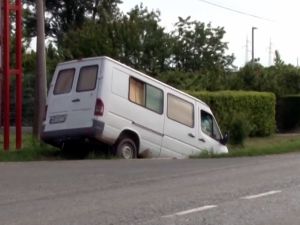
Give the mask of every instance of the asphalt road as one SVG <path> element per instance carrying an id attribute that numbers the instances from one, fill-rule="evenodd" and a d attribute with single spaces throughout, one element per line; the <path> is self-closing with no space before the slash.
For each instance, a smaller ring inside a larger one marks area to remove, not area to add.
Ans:
<path id="1" fill-rule="evenodd" d="M 214 159 L 155 160 L 77 161 L 14 163 L 0 163 L 0 225 L 6 225 L 92 225 L 186 225 L 253 225 L 257 224 L 266 225 L 300 225 L 300 154 L 288 154 L 288 155 L 248 158 Z"/>

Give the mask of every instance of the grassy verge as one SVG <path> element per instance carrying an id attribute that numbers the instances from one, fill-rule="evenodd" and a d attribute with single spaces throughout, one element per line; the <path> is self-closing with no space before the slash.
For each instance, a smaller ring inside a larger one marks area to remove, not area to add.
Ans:
<path id="1" fill-rule="evenodd" d="M 74 152 L 68 154 L 63 152 L 59 149 L 54 148 L 48 145 L 42 146 L 35 140 L 29 135 L 24 135 L 22 141 L 23 146 L 21 150 L 14 149 L 15 144 L 15 140 L 13 136 L 11 138 L 11 151 L 4 151 L 2 148 L 3 145 L 1 136 L 0 138 L 0 162 L 17 161 L 26 161 L 49 160 L 86 159 L 111 159 L 115 158 L 109 155 L 105 155 L 99 151 L 93 151 L 89 152 L 77 154 Z M 284 136 L 275 135 L 265 138 L 250 138 L 245 141 L 244 147 L 228 146 L 229 150 L 229 154 L 215 154 L 207 152 L 203 152 L 197 155 L 190 156 L 190 158 L 210 158 L 233 157 L 240 157 L 255 156 L 273 154 L 279 154 L 300 151 L 300 135 Z"/>
<path id="2" fill-rule="evenodd" d="M 22 149 L 18 150 L 15 149 L 15 140 L 14 136 L 11 136 L 10 144 L 11 150 L 7 151 L 3 151 L 3 146 L 2 137 L 0 137 L 0 162 L 19 161 L 31 161 L 52 160 L 57 160 L 80 159 L 112 159 L 113 157 L 109 155 L 104 155 L 102 152 L 98 151 L 75 152 L 67 153 L 62 152 L 61 150 L 48 145 L 41 146 L 40 144 L 29 135 L 23 135 L 22 144 Z"/>
<path id="3" fill-rule="evenodd" d="M 279 154 L 295 152 L 300 151 L 300 135 L 283 136 L 277 135 L 273 135 L 265 138 L 248 138 L 245 142 L 244 147 L 240 147 L 228 145 L 229 153 L 227 154 L 218 154 L 207 152 L 203 152 L 197 155 L 190 156 L 190 158 L 210 158 L 233 157 L 238 157 L 257 156 L 275 154 Z"/>

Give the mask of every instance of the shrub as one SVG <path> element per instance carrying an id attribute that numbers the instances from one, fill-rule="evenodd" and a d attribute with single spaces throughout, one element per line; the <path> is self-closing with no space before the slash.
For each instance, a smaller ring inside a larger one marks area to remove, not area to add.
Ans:
<path id="1" fill-rule="evenodd" d="M 197 92 L 185 91 L 189 94 L 203 101 L 211 107 L 213 113 L 217 120 L 222 131 L 229 130 L 231 124 L 234 117 L 237 113 L 243 113 L 247 119 L 251 128 L 250 136 L 267 136 L 274 132 L 276 127 L 275 122 L 275 106 L 276 98 L 273 93 L 262 92 L 242 91 L 229 91 L 207 92 Z"/>
<path id="2" fill-rule="evenodd" d="M 277 128 L 281 131 L 288 131 L 299 127 L 300 119 L 300 95 L 290 95 L 288 96 L 284 96 L 278 99 L 276 110 L 276 118 Z"/>
<path id="3" fill-rule="evenodd" d="M 229 140 L 230 144 L 237 145 L 244 145 L 244 140 L 248 137 L 251 130 L 251 127 L 249 121 L 248 121 L 246 116 L 242 113 L 238 113 L 238 114 L 234 116 L 231 122 L 229 130 L 230 137 Z"/>

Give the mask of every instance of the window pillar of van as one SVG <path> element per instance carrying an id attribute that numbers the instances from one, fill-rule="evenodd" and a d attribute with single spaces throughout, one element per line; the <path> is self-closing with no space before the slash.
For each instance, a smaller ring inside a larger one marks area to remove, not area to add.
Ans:
<path id="1" fill-rule="evenodd" d="M 228 139 L 228 132 L 225 132 L 223 139 L 220 131 L 217 125 L 217 123 L 214 117 L 209 113 L 203 110 L 201 110 L 201 126 L 202 132 L 214 139 L 225 145 L 227 143 Z"/>

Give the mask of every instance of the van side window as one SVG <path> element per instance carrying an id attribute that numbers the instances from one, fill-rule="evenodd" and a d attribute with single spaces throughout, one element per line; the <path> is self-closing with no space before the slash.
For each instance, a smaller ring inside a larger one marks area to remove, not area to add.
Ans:
<path id="1" fill-rule="evenodd" d="M 129 82 L 129 100 L 135 103 L 155 112 L 161 114 L 163 113 L 163 91 L 153 86 L 143 82 L 134 78 L 130 77 Z"/>
<path id="2" fill-rule="evenodd" d="M 70 92 L 72 88 L 75 71 L 75 70 L 73 67 L 72 69 L 68 69 L 60 70 L 57 77 L 53 93 L 54 95 L 65 94 L 70 93 Z"/>
<path id="3" fill-rule="evenodd" d="M 221 135 L 219 130 L 218 128 L 215 120 L 211 114 L 206 112 L 202 110 L 201 111 L 201 128 L 202 132 L 216 140 L 220 140 L 221 139 Z"/>
<path id="4" fill-rule="evenodd" d="M 194 104 L 193 104 L 182 99 L 171 94 L 168 94 L 167 110 L 167 114 L 168 118 L 185 125 L 192 128 L 194 127 Z"/>
<path id="5" fill-rule="evenodd" d="M 80 72 L 78 79 L 76 91 L 78 92 L 91 91 L 95 89 L 96 88 L 97 80 L 98 69 L 98 65 L 94 65 L 90 66 L 81 67 Z"/>

